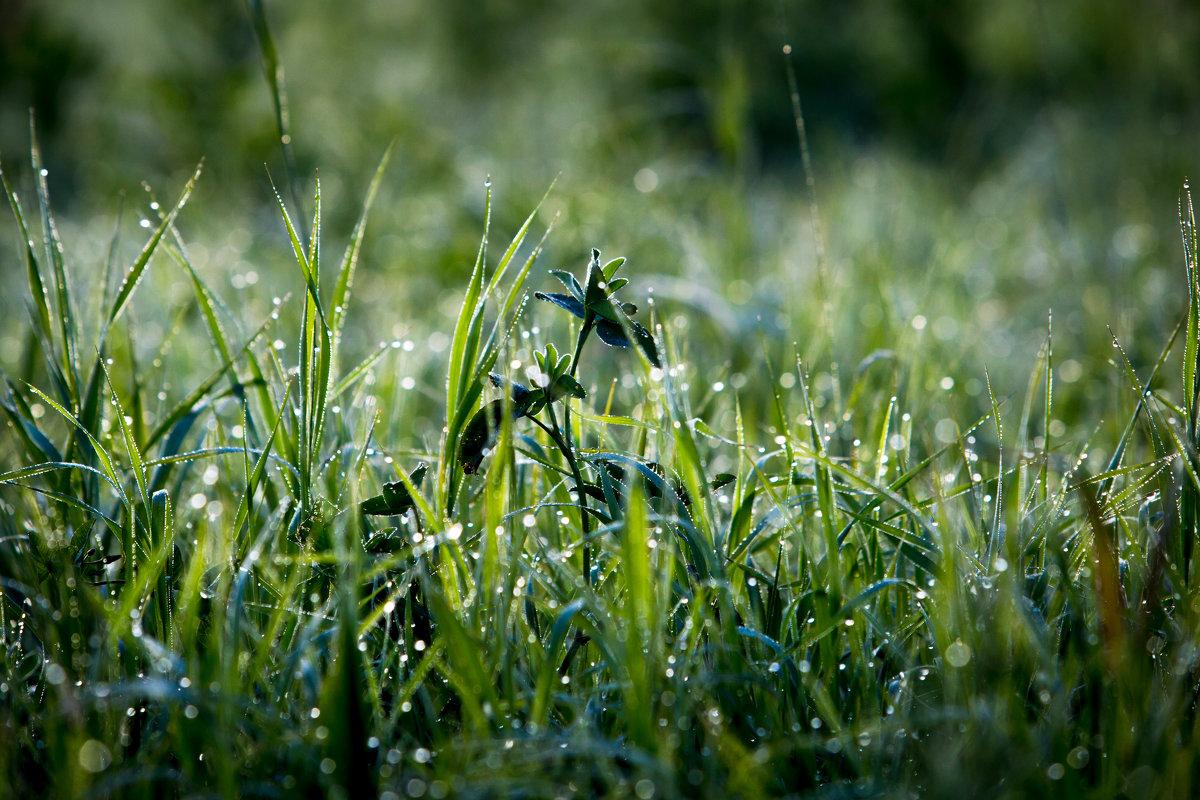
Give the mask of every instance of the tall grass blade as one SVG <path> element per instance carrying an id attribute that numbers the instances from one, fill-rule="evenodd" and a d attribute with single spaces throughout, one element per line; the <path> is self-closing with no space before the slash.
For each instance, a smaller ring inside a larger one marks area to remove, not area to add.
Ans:
<path id="1" fill-rule="evenodd" d="M 34 321 L 39 327 L 42 338 L 48 341 L 52 333 L 49 291 L 35 252 L 33 242 L 16 193 L 9 182 L 7 174 L 0 167 L 0 177 L 13 214 L 19 230 L 26 261 L 26 269 L 31 295 L 35 310 Z"/>
<path id="2" fill-rule="evenodd" d="M 31 146 L 31 159 L 41 215 L 46 260 L 50 264 L 55 302 L 54 315 L 58 320 L 61 352 L 59 352 L 61 372 L 66 381 L 66 388 L 71 403 L 76 406 L 78 402 L 77 388 L 79 383 L 77 329 L 65 262 L 63 247 L 51 209 L 46 171 L 43 166 L 34 123 L 31 116 L 30 124 Z"/>
<path id="3" fill-rule="evenodd" d="M 275 115 L 275 122 L 292 200 L 297 210 L 302 208 L 300 180 L 294 154 L 288 103 L 283 66 L 267 19 L 263 0 L 246 0 L 247 8 L 258 45 L 262 65 L 270 92 Z M 302 238 L 308 239 L 308 232 L 302 230 Z"/>
<path id="4" fill-rule="evenodd" d="M 202 160 L 185 186 L 176 204 L 156 228 L 138 256 L 125 275 L 105 320 L 105 332 L 120 316 L 141 279 L 151 258 L 163 236 L 171 227 L 177 215 L 186 204 L 203 169 Z"/>

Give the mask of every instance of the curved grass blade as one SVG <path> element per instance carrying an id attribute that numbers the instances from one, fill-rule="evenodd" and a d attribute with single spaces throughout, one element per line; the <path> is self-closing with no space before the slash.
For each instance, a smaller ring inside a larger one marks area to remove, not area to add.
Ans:
<path id="1" fill-rule="evenodd" d="M 173 223 L 175 218 L 186 204 L 203 169 L 203 160 L 201 160 L 187 183 L 174 207 L 159 224 L 126 274 L 105 319 L 105 333 L 120 316 L 145 272 L 151 258 L 163 236 Z"/>

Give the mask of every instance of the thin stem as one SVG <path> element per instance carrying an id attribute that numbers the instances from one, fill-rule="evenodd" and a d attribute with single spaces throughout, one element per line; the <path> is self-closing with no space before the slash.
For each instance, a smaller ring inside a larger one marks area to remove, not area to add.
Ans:
<path id="1" fill-rule="evenodd" d="M 577 377 L 578 366 L 582 348 L 594 324 L 595 317 L 593 313 L 588 311 L 578 335 L 575 350 L 572 358 L 569 375 L 573 379 Z M 567 442 L 571 444 L 570 406 L 568 401 L 564 401 L 564 424 L 567 434 Z"/>
<path id="2" fill-rule="evenodd" d="M 579 360 L 583 345 L 594 324 L 595 318 L 594 312 L 587 311 L 583 325 L 577 337 L 576 347 L 572 359 L 570 373 L 571 377 L 576 377 Z"/>
<path id="3" fill-rule="evenodd" d="M 574 457 L 574 446 L 571 423 L 569 397 L 564 402 L 564 426 L 567 448 L 565 452 L 574 474 L 581 517 L 584 580 L 586 585 L 591 586 L 591 548 L 588 539 L 590 532 L 590 520 L 588 516 L 586 494 L 584 490 L 582 477 Z M 584 321 L 578 334 L 569 374 L 572 379 L 576 378 L 582 348 L 594 324 L 595 316 L 589 309 L 585 314 Z M 551 409 L 551 421 L 555 420 Z"/>
<path id="4" fill-rule="evenodd" d="M 590 545 L 587 541 L 591 531 L 590 520 L 582 476 L 575 455 L 573 448 L 570 443 L 569 429 L 565 439 L 559 427 L 552 404 L 547 404 L 546 409 L 549 415 L 552 427 L 551 436 L 567 460 L 576 484 L 575 490 L 581 518 L 583 565 L 583 572 L 585 584 L 590 586 L 591 566 L 591 552 Z"/>
<path id="5" fill-rule="evenodd" d="M 535 424 L 548 434 L 567 459 L 576 483 L 576 489 L 579 501 L 584 541 L 583 545 L 584 573 L 585 585 L 590 587 L 591 558 L 590 545 L 586 540 L 591 530 L 586 501 L 586 493 L 583 489 L 582 477 L 571 449 L 561 436 L 551 406 L 547 405 L 553 426 L 548 426 L 536 417 L 529 417 Z M 559 674 L 566 675 L 578 651 L 591 640 L 580 628 L 576 628 L 572 643 L 559 667 Z"/>
<path id="6" fill-rule="evenodd" d="M 559 450 L 565 455 L 567 452 L 567 445 L 556 428 L 547 425 L 535 416 L 528 416 L 527 418 L 546 433 L 551 439 Z"/>

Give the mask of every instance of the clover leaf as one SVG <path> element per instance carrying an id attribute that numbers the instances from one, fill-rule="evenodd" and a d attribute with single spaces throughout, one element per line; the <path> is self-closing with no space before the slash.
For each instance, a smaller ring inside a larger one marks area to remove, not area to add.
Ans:
<path id="1" fill-rule="evenodd" d="M 614 300 L 612 294 L 627 284 L 625 279 L 615 278 L 616 272 L 625 263 L 625 258 L 617 258 L 601 266 L 599 249 L 592 249 L 592 257 L 587 267 L 586 283 L 582 286 L 574 275 L 564 270 L 551 270 L 552 274 L 568 289 L 568 293 L 555 293 L 535 292 L 535 298 L 557 305 L 583 321 L 585 330 L 595 329 L 600 339 L 608 345 L 621 348 L 631 348 L 636 344 L 653 366 L 661 367 L 656 345 L 652 336 L 646 328 L 632 318 L 638 309 L 633 303 L 621 303 Z"/>

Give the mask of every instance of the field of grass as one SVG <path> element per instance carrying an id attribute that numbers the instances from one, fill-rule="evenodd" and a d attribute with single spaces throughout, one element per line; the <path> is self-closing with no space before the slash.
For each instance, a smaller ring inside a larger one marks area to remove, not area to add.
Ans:
<path id="1" fill-rule="evenodd" d="M 411 134 L 368 144 L 379 167 L 341 163 L 333 176 L 274 156 L 272 182 L 239 175 L 222 157 L 98 211 L 75 197 L 59 215 L 56 177 L 30 135 L 31 158 L 2 161 L 10 219 L 0 263 L 7 319 L 0 321 L 0 795 L 18 797 L 997 797 L 1188 797 L 1200 792 L 1200 591 L 1194 546 L 1200 527 L 1200 243 L 1188 191 L 1155 193 L 1183 156 L 1155 139 L 1158 122 L 1100 130 L 1061 108 L 1039 116 L 1023 140 L 990 166 L 960 174 L 883 146 L 839 149 L 816 134 L 809 166 L 749 170 L 731 130 L 732 167 L 643 137 L 624 151 L 599 136 L 575 170 L 477 160 L 438 171 Z M 530 112 L 514 101 L 518 122 L 497 135 L 519 137 Z M 396 181 L 431 173 L 406 196 Z"/>

